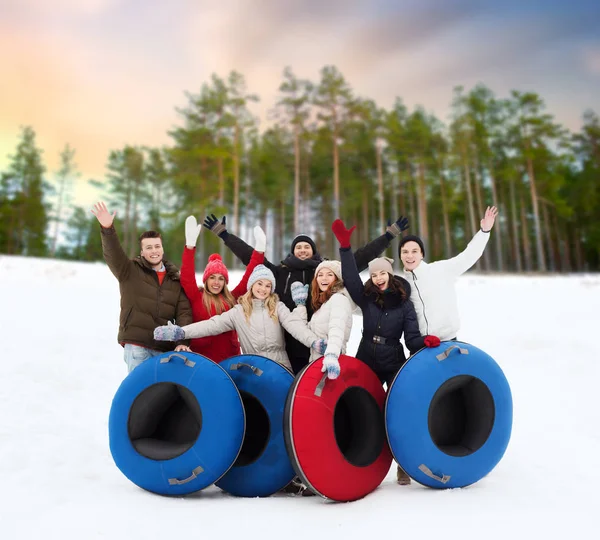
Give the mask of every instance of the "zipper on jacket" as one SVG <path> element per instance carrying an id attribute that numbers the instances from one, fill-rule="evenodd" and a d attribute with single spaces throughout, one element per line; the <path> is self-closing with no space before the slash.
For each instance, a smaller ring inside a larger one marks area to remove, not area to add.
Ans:
<path id="1" fill-rule="evenodd" d="M 417 278 L 412 270 L 411 273 L 413 276 L 413 282 L 418 292 L 418 294 L 423 306 L 423 315 L 426 322 L 426 333 L 429 334 L 428 325 L 428 321 L 426 315 L 425 305 L 421 295 L 420 290 L 417 284 L 416 285 Z"/>
<path id="2" fill-rule="evenodd" d="M 284 296 L 287 292 L 288 284 L 291 277 L 291 272 L 289 272 L 287 277 L 283 293 Z"/>

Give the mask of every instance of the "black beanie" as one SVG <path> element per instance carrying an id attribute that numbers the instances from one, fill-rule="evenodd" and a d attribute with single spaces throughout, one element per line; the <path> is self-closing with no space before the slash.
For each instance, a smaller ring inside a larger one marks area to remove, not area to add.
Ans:
<path id="1" fill-rule="evenodd" d="M 314 243 L 313 239 L 308 236 L 304 234 L 300 234 L 295 237 L 292 241 L 291 246 L 291 253 L 292 255 L 294 253 L 294 249 L 297 243 L 301 242 L 305 242 L 309 244 L 311 247 L 313 251 L 313 255 L 317 254 L 318 253 L 315 242 Z"/>
<path id="2" fill-rule="evenodd" d="M 425 255 L 424 244 L 420 237 L 413 235 L 407 235 L 402 237 L 399 244 L 398 253 L 399 257 L 401 256 L 401 252 L 402 246 L 408 242 L 412 241 L 418 244 L 422 252 L 423 258 Z"/>

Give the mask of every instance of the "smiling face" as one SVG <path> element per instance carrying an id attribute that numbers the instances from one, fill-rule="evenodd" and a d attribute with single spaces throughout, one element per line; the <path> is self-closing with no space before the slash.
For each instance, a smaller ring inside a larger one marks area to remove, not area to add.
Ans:
<path id="1" fill-rule="evenodd" d="M 376 286 L 382 291 L 386 290 L 388 287 L 390 278 L 390 274 L 385 270 L 379 270 L 379 271 L 372 272 L 370 276 L 373 283 Z"/>
<path id="2" fill-rule="evenodd" d="M 294 247 L 294 251 L 293 253 L 298 259 L 305 260 L 310 258 L 314 255 L 311 245 L 307 242 L 298 242 Z"/>
<path id="3" fill-rule="evenodd" d="M 226 283 L 225 277 L 221 274 L 211 274 L 205 283 L 205 288 L 213 294 L 217 295 L 221 293 Z"/>
<path id="4" fill-rule="evenodd" d="M 410 241 L 405 243 L 402 247 L 400 252 L 401 260 L 406 271 L 411 271 L 418 267 L 418 266 L 423 259 L 423 255 L 420 247 L 415 241 Z"/>
<path id="5" fill-rule="evenodd" d="M 154 268 L 159 268 L 162 264 L 164 252 L 161 238 L 145 238 L 141 240 L 141 256 Z"/>
<path id="6" fill-rule="evenodd" d="M 251 290 L 253 297 L 259 300 L 264 300 L 268 298 L 272 291 L 272 284 L 270 280 L 264 279 L 260 279 L 253 284 Z"/>
<path id="7" fill-rule="evenodd" d="M 336 280 L 336 275 L 331 269 L 324 268 L 320 270 L 316 276 L 316 280 L 319 287 L 320 291 L 325 292 L 331 284 Z"/>

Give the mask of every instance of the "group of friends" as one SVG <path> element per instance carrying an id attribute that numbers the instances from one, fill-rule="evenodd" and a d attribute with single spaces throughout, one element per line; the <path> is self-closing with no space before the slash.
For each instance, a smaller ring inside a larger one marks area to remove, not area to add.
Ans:
<path id="1" fill-rule="evenodd" d="M 219 237 L 246 267 L 242 280 L 230 291 L 228 270 L 218 253 L 210 256 L 199 287 L 196 277 L 195 257 L 196 243 L 202 227 L 193 215 L 186 218 L 181 270 L 165 259 L 161 235 L 155 231 L 145 231 L 140 237 L 140 255 L 131 260 L 120 245 L 114 226 L 115 211 L 111 214 L 104 203 L 98 202 L 92 210 L 100 224 L 104 259 L 119 282 L 121 301 L 118 341 L 124 348 L 124 359 L 130 372 L 146 360 L 169 350 L 198 353 L 218 363 L 234 355 L 255 354 L 274 360 L 297 374 L 310 362 L 323 357 L 322 371 L 332 380 L 340 375 L 339 355 L 345 354 L 352 327 L 352 312 L 359 306 L 363 316 L 362 338 L 355 356 L 369 366 L 388 388 L 406 359 L 402 338 L 411 355 L 424 347 L 438 347 L 441 341 L 456 340 L 460 325 L 455 285 L 457 278 L 475 264 L 483 254 L 498 212 L 495 207 L 488 207 L 480 223 L 480 229 L 462 252 L 451 259 L 425 263 L 425 247 L 421 237 L 401 234 L 409 227 L 407 218 L 402 217 L 387 226 L 385 233 L 352 252 L 351 239 L 355 226 L 348 229 L 339 218 L 332 223 L 332 230 L 339 243 L 340 260 L 323 260 L 312 237 L 302 234 L 293 238 L 289 254 L 278 265 L 265 259 L 266 235 L 260 227 L 254 227 L 254 248 L 228 231 L 225 216 L 220 221 L 213 213 L 204 220 L 204 227 Z M 398 252 L 403 268 L 399 275 L 394 275 L 393 260 L 382 255 L 393 239 L 400 236 Z M 410 479 L 398 465 L 397 478 L 400 484 L 410 484 Z M 310 494 L 310 490 L 295 481 L 290 489 Z M 370 278 L 364 284 L 359 273 L 367 268 Z"/>

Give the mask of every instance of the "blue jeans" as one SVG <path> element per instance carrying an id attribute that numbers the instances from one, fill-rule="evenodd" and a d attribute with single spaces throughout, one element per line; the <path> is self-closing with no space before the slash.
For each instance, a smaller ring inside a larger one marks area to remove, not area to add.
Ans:
<path id="1" fill-rule="evenodd" d="M 162 353 L 163 352 L 155 350 L 132 344 L 126 343 L 124 346 L 124 360 L 128 368 L 128 372 L 130 372 L 146 360 Z"/>

